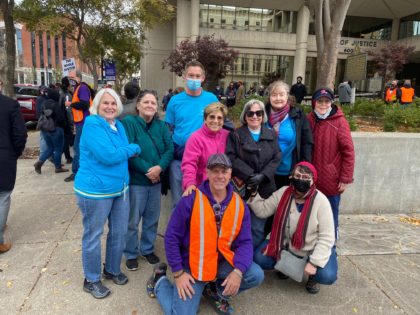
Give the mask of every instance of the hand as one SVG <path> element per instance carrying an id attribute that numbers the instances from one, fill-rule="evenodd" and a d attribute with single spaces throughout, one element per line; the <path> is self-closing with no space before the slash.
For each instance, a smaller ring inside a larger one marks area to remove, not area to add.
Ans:
<path id="1" fill-rule="evenodd" d="M 225 288 L 222 294 L 225 296 L 234 296 L 238 293 L 242 279 L 236 272 L 232 271 L 227 277 L 221 285 Z"/>
<path id="2" fill-rule="evenodd" d="M 345 190 L 348 184 L 340 182 L 339 181 L 338 188 L 339 193 L 343 193 Z"/>
<path id="3" fill-rule="evenodd" d="M 315 275 L 317 270 L 317 268 L 309 262 L 305 265 L 304 272 L 305 274 L 310 276 L 311 275 Z"/>
<path id="4" fill-rule="evenodd" d="M 263 174 L 253 174 L 248 178 L 246 182 L 248 187 L 256 187 L 262 183 L 264 181 L 265 177 Z"/>
<path id="5" fill-rule="evenodd" d="M 158 165 L 157 165 L 148 169 L 147 173 L 145 174 L 148 179 L 152 181 L 154 183 L 156 183 L 156 180 L 160 178 L 160 174 L 162 170 L 162 168 Z"/>
<path id="6" fill-rule="evenodd" d="M 187 196 L 191 194 L 196 188 L 196 186 L 195 185 L 191 185 L 189 186 L 188 186 L 182 195 L 183 196 Z"/>
<path id="7" fill-rule="evenodd" d="M 179 278 L 175 279 L 175 284 L 177 288 L 179 296 L 182 300 L 186 301 L 187 297 L 188 296 L 191 300 L 195 292 L 191 284 L 195 284 L 195 280 L 194 279 L 189 273 L 185 272 L 179 277 Z"/>

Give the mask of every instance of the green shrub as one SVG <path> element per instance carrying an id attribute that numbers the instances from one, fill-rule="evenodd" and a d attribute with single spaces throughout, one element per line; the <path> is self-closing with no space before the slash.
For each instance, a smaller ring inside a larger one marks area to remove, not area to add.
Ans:
<path id="1" fill-rule="evenodd" d="M 373 99 L 359 98 L 361 99 L 357 99 L 353 107 L 352 111 L 353 115 L 355 115 L 365 117 L 381 118 L 384 116 L 386 105 L 384 101 L 380 99 Z"/>
<path id="2" fill-rule="evenodd" d="M 384 117 L 384 128 L 391 129 L 393 125 L 397 130 L 409 132 L 420 132 L 420 108 L 413 104 L 405 108 L 398 104 L 394 104 L 396 105 L 391 105 L 386 109 Z M 390 129 L 385 131 L 391 131 Z"/>

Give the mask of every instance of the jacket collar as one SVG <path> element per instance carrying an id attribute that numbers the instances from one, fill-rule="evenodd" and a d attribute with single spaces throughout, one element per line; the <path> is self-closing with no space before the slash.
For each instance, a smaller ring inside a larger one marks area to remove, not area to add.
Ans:
<path id="1" fill-rule="evenodd" d="M 216 203 L 217 203 L 214 198 L 211 192 L 209 185 L 209 180 L 207 179 L 197 188 L 205 195 L 206 195 L 212 205 Z M 225 199 L 220 203 L 222 207 L 226 207 L 229 203 L 232 198 L 233 193 L 233 189 L 230 183 L 229 183 L 227 187 L 227 195 Z"/>

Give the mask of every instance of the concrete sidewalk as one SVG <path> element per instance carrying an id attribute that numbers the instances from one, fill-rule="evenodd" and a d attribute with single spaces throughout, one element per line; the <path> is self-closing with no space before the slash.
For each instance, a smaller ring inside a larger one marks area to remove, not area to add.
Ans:
<path id="1" fill-rule="evenodd" d="M 72 185 L 62 181 L 69 173 L 55 174 L 53 165 L 47 162 L 43 168 L 41 176 L 35 173 L 33 167 L 34 160 L 19 160 L 17 180 L 7 227 L 13 236 L 13 248 L 0 256 L 0 314 L 162 314 L 157 301 L 146 297 L 145 284 L 152 271 L 152 267 L 140 259 L 140 269 L 133 272 L 127 271 L 124 262 L 122 269 L 130 279 L 127 285 L 119 287 L 109 281 L 105 281 L 112 291 L 111 296 L 103 300 L 96 300 L 82 290 L 83 276 L 81 261 L 81 239 L 82 231 L 81 216 L 75 202 Z M 266 279 L 261 287 L 245 292 L 234 299 L 232 304 L 238 314 L 420 314 L 419 286 L 420 280 L 420 231 L 418 226 L 399 220 L 406 215 L 341 215 L 341 237 L 338 245 L 339 259 L 339 278 L 335 285 L 322 287 L 318 295 L 307 295 L 304 285 L 288 280 L 279 280 L 274 273 L 266 273 Z M 163 234 L 169 215 L 169 201 L 164 197 L 159 232 Z M 163 239 L 159 235 L 156 246 L 156 253 L 164 258 Z M 200 309 L 200 314 L 215 314 L 204 300 Z M 418 214 L 410 215 L 420 218 Z"/>

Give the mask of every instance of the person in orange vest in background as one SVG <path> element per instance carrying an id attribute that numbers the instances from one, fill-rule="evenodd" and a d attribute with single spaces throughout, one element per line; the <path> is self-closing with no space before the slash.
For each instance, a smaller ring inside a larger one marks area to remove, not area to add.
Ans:
<path id="1" fill-rule="evenodd" d="M 82 82 L 82 73 L 78 70 L 74 70 L 69 72 L 68 77 L 70 84 L 74 88 L 72 100 L 65 102 L 65 106 L 71 106 L 75 128 L 75 135 L 73 149 L 74 149 L 74 153 L 72 165 L 72 174 L 63 180 L 69 182 L 74 181 L 74 179 L 79 167 L 79 145 L 85 118 L 89 115 L 89 109 L 92 104 L 93 93 L 89 86 L 84 82 Z"/>
<path id="2" fill-rule="evenodd" d="M 385 102 L 389 104 L 392 103 L 394 103 L 400 100 L 401 98 L 401 90 L 398 86 L 397 84 L 397 80 L 393 80 L 391 83 L 391 85 L 386 89 L 385 94 Z"/>
<path id="3" fill-rule="evenodd" d="M 187 314 L 192 315 L 197 313 L 202 295 L 208 299 L 218 314 L 231 314 L 233 310 L 228 301 L 229 297 L 261 284 L 264 278 L 264 274 L 261 268 L 253 262 L 253 252 L 250 213 L 248 207 L 238 194 L 234 192 L 230 182 L 232 170 L 232 163 L 224 153 L 217 153 L 210 156 L 207 162 L 207 179 L 191 194 L 182 198 L 173 212 L 165 234 L 165 248 L 167 260 L 175 280 L 175 286 L 166 277 L 167 264 L 162 263 L 155 265 L 153 274 L 147 284 L 148 296 L 157 298 L 165 314 Z"/>
<path id="4" fill-rule="evenodd" d="M 401 104 L 405 107 L 413 102 L 413 99 L 415 95 L 414 90 L 411 86 L 411 84 L 410 80 L 405 80 L 403 87 L 401 87 Z"/>

